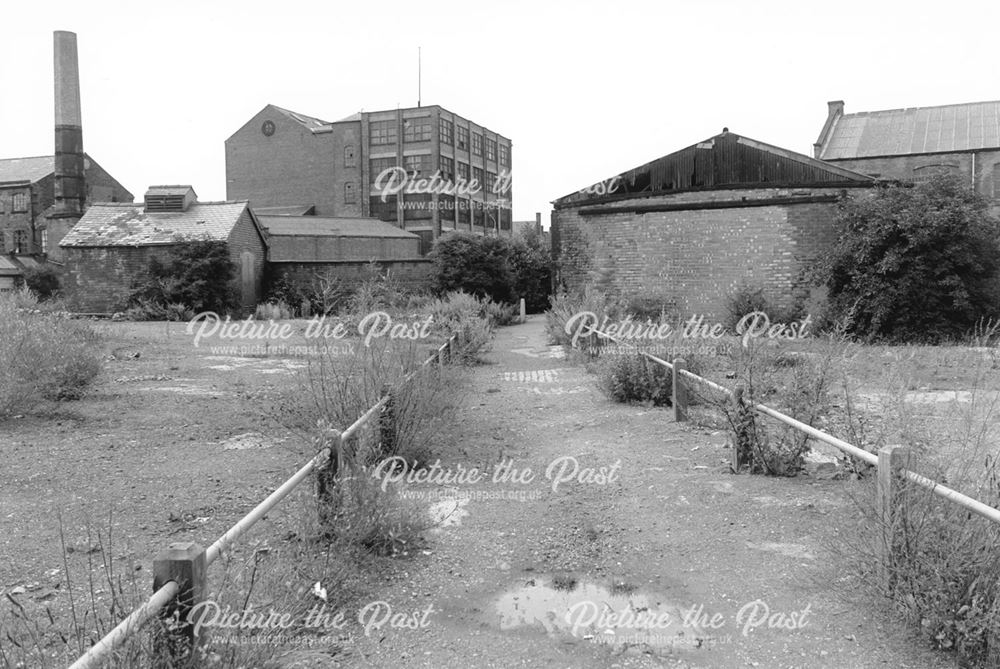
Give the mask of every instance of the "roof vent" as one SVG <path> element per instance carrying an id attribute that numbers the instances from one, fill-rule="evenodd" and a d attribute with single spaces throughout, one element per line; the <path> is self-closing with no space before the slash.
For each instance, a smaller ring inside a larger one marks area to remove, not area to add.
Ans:
<path id="1" fill-rule="evenodd" d="M 144 209 L 147 213 L 170 212 L 185 212 L 191 204 L 197 202 L 197 196 L 191 185 L 161 185 L 159 186 L 151 186 L 145 194 L 144 199 L 145 205 Z"/>

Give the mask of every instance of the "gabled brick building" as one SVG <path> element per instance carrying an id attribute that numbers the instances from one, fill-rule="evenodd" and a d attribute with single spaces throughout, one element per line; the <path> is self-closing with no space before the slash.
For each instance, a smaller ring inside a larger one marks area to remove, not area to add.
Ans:
<path id="1" fill-rule="evenodd" d="M 743 284 L 763 288 L 775 305 L 790 307 L 795 299 L 794 291 L 804 272 L 834 243 L 836 202 L 847 190 L 872 187 L 874 179 L 848 169 L 725 131 L 721 134 L 554 201 L 552 217 L 552 241 L 557 271 L 556 284 L 570 290 L 597 284 L 626 293 L 653 291 L 673 296 L 680 314 L 722 318 L 727 297 Z"/>
<path id="2" fill-rule="evenodd" d="M 945 173 L 960 176 L 981 195 L 994 200 L 993 214 L 1000 214 L 1000 101 L 886 110 L 846 114 L 843 100 L 828 102 L 828 116 L 814 146 L 815 157 L 878 178 L 915 182 L 926 181 L 931 175 Z"/>
<path id="3" fill-rule="evenodd" d="M 258 221 L 246 202 L 198 202 L 194 190 L 189 186 L 153 186 L 146 192 L 143 205 L 104 203 L 92 205 L 61 242 L 65 257 L 64 292 L 74 310 L 91 313 L 109 313 L 119 308 L 134 281 L 146 272 L 151 257 L 165 258 L 170 248 L 192 240 L 206 239 L 226 242 L 232 259 L 237 266 L 240 298 L 244 311 L 252 311 L 260 297 L 262 276 L 266 255 L 266 238 Z"/>
<path id="4" fill-rule="evenodd" d="M 49 217 L 55 204 L 55 157 L 50 155 L 24 158 L 0 159 L 0 253 L 45 254 L 55 258 L 59 256 L 58 246 L 60 239 L 49 231 Z M 133 195 L 91 158 L 84 153 L 83 162 L 85 189 L 84 209 L 95 201 L 115 202 L 133 202 Z"/>

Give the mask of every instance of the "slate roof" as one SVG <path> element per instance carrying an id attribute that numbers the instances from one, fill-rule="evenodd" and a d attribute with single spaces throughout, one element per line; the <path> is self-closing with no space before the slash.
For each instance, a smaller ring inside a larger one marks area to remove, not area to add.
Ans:
<path id="1" fill-rule="evenodd" d="M 292 120 L 297 122 L 309 129 L 317 129 L 330 125 L 329 122 L 320 119 L 296 112 L 291 111 L 271 104 L 274 109 L 283 114 Z"/>
<path id="2" fill-rule="evenodd" d="M 376 218 L 347 218 L 304 216 L 275 216 L 261 215 L 257 218 L 271 236 L 327 236 L 350 237 L 403 238 L 418 238 L 418 236 Z"/>
<path id="3" fill-rule="evenodd" d="M 92 205 L 60 243 L 61 247 L 150 246 L 170 244 L 198 239 L 226 240 L 248 205 L 246 201 L 236 202 L 218 202 L 192 203 L 185 212 L 165 212 L 145 213 L 142 203 L 100 203 Z"/>
<path id="4" fill-rule="evenodd" d="M 0 159 L 0 182 L 23 181 L 34 183 L 55 172 L 55 164 L 54 155 L 33 157 Z"/>
<path id="5" fill-rule="evenodd" d="M 21 268 L 11 257 L 0 255 L 0 276 L 21 276 L 22 273 Z"/>
<path id="6" fill-rule="evenodd" d="M 899 109 L 845 114 L 835 118 L 833 126 L 820 151 L 820 158 L 828 160 L 941 152 L 949 152 L 991 148 L 1000 148 L 1000 101 L 992 101 L 940 106 Z"/>

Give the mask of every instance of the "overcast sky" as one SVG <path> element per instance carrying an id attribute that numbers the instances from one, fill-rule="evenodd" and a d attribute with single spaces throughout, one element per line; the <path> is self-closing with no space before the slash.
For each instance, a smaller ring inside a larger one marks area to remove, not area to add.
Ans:
<path id="1" fill-rule="evenodd" d="M 711 136 L 722 128 L 808 155 L 825 119 L 827 100 L 845 99 L 847 112 L 1000 99 L 1000 2 L 744 2 L 717 0 L 677 2 L 520 2 L 276 1 L 75 2 L 3 3 L 0 45 L 0 158 L 53 153 L 52 30 L 78 33 L 85 150 L 139 198 L 150 183 L 191 183 L 203 201 L 225 199 L 224 141 L 268 103 L 332 121 L 356 112 L 417 104 L 417 47 L 423 47 L 423 104 L 438 104 L 513 139 L 514 218 L 529 219 L 541 210 L 546 226 L 552 199 Z"/>

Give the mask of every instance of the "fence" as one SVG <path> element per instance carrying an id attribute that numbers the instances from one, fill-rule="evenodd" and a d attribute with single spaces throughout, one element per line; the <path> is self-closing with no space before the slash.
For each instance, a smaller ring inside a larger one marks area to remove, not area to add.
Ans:
<path id="1" fill-rule="evenodd" d="M 390 424 L 393 420 L 393 394 L 387 391 L 382 398 L 339 435 L 338 443 L 321 451 L 205 550 L 193 542 L 175 543 L 159 553 L 154 560 L 154 594 L 71 665 L 69 669 L 89 669 L 96 666 L 148 621 L 170 607 L 179 613 L 178 620 L 182 622 L 172 633 L 176 635 L 170 651 L 184 653 L 193 651 L 195 641 L 192 626 L 186 623 L 185 613 L 207 597 L 207 569 L 223 552 L 277 505 L 309 475 L 326 467 L 336 466 L 339 453 L 353 452 L 360 429 L 376 416 Z M 440 368 L 456 358 L 456 350 L 466 345 L 459 334 L 454 334 L 416 369 L 405 376 L 402 383 L 407 383 L 420 371 L 437 363 Z"/>
<path id="2" fill-rule="evenodd" d="M 1000 523 L 1000 510 L 959 492 L 908 469 L 913 454 L 907 447 L 896 445 L 884 446 L 876 455 L 759 403 L 747 404 L 743 399 L 743 387 L 730 389 L 688 371 L 684 358 L 677 358 L 671 363 L 645 352 L 640 352 L 645 358 L 672 371 L 673 411 L 675 421 L 687 420 L 689 395 L 685 379 L 713 389 L 726 395 L 733 404 L 736 411 L 755 411 L 785 424 L 877 468 L 876 481 L 876 509 L 882 532 L 881 542 L 876 546 L 879 582 L 886 589 L 889 583 L 888 567 L 894 527 L 894 497 L 900 481 L 905 479 L 990 521 Z M 592 356 L 598 355 L 601 337 L 622 345 L 621 340 L 591 327 L 586 341 L 588 353 Z M 738 449 L 734 446 L 732 454 L 734 469 L 739 470 Z"/>

